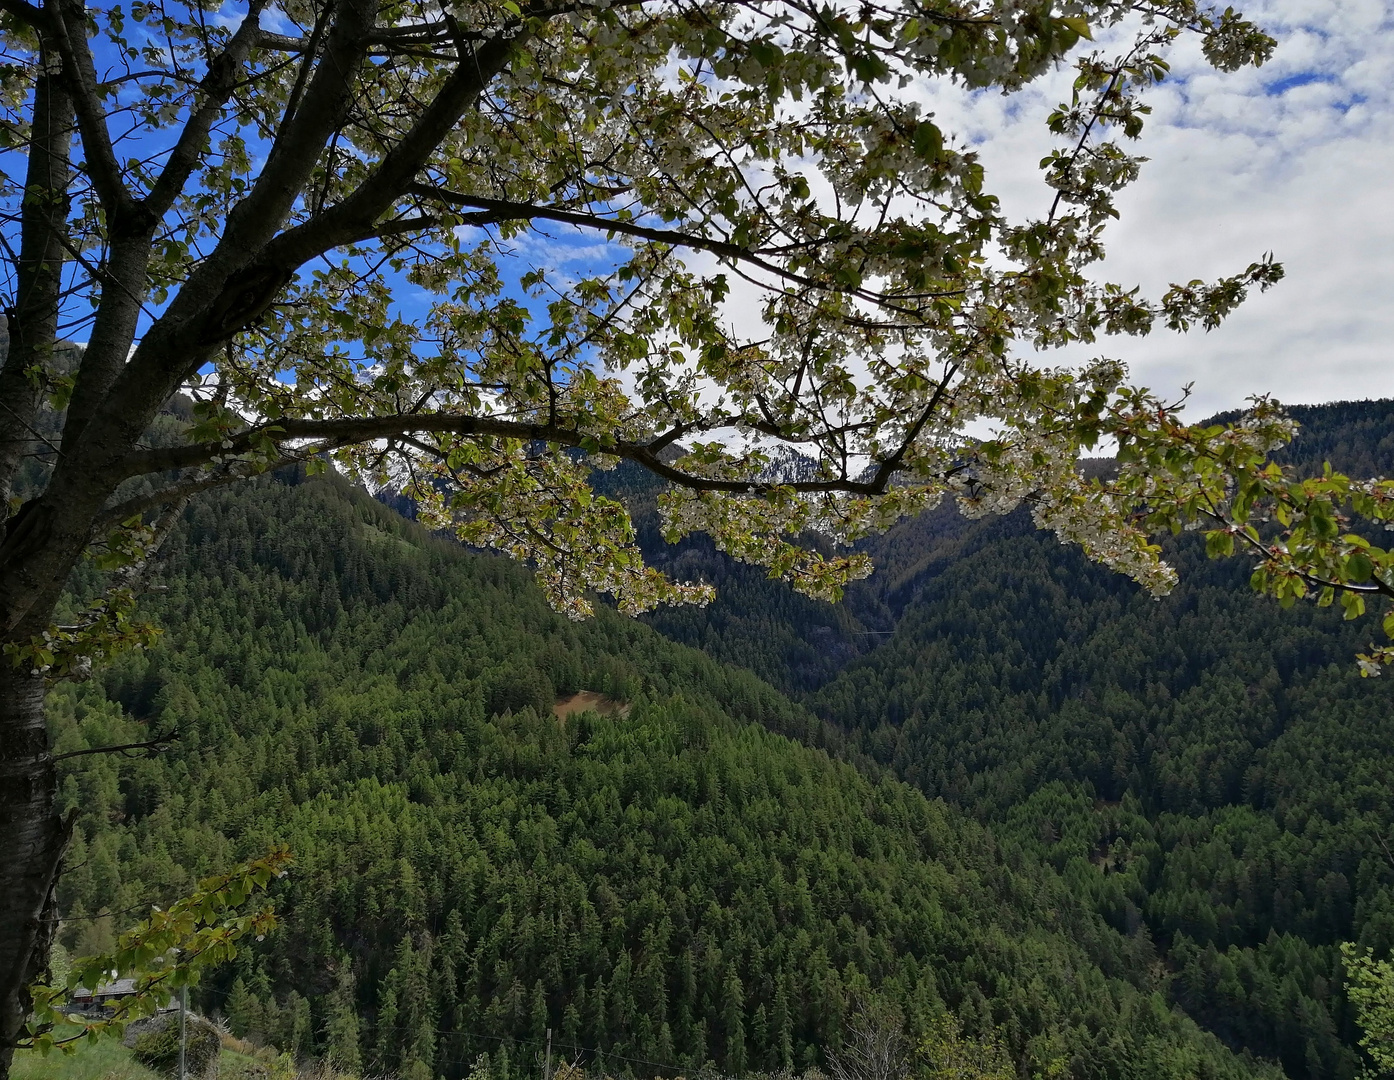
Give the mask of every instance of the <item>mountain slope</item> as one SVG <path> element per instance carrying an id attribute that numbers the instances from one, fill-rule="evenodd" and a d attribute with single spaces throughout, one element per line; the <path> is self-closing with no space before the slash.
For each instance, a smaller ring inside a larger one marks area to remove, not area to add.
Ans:
<path id="1" fill-rule="evenodd" d="M 1305 605 L 1286 611 L 1248 591 L 1244 561 L 1209 562 L 1195 536 L 1168 545 L 1182 582 L 1172 596 L 1158 602 L 1038 532 L 1022 514 L 951 531 L 931 518 L 903 524 L 881 543 L 883 603 L 900 614 L 895 632 L 877 652 L 853 662 L 808 698 L 816 711 L 848 732 L 854 745 L 933 796 L 942 796 L 989 823 L 1032 858 L 1047 858 L 1120 929 L 1147 933 L 1161 949 L 1173 1000 L 1236 1047 L 1279 1058 L 1294 1077 L 1351 1077 L 1360 1067 L 1335 943 L 1352 937 L 1383 951 L 1394 945 L 1394 863 L 1387 834 L 1394 808 L 1394 687 L 1386 680 L 1360 680 L 1352 658 L 1379 628 Z M 1360 475 L 1394 472 L 1394 402 L 1369 402 L 1295 410 L 1305 432 L 1284 455 L 1303 469 L 1319 469 L 1323 460 Z"/>
<path id="2" fill-rule="evenodd" d="M 1381 951 L 1394 947 L 1394 778 L 1389 680 L 1360 680 L 1352 659 L 1379 627 L 1302 606 L 1288 612 L 1248 591 L 1245 560 L 1208 561 L 1194 536 L 1168 544 L 1182 584 L 1160 603 L 1034 528 L 1027 513 L 969 522 L 947 505 L 901 524 L 866 544 L 879 569 L 836 606 L 812 604 L 695 541 L 665 549 L 654 528 L 644 533 L 647 550 L 668 569 L 736 585 L 706 611 L 662 612 L 648 619 L 665 634 L 757 670 L 849 735 L 843 754 L 865 754 L 930 795 L 953 801 L 1031 859 L 1047 859 L 1120 930 L 1155 939 L 1169 998 L 1238 1048 L 1278 1059 L 1294 1077 L 1344 1078 L 1360 1069 L 1353 1024 L 1343 997 L 1336 942 L 1353 937 Z M 1326 461 L 1356 477 L 1394 473 L 1394 401 L 1373 401 L 1293 408 L 1303 432 L 1278 458 L 1312 473 Z"/>
<path id="3" fill-rule="evenodd" d="M 523 568 L 455 548 L 331 482 L 263 482 L 198 500 L 168 546 L 163 585 L 149 606 L 168 631 L 156 650 L 121 661 L 91 683 L 55 692 L 52 713 L 60 751 L 126 741 L 142 722 L 181 727 L 178 745 L 153 761 L 91 756 L 69 760 L 63 796 L 79 817 L 62 894 L 65 944 L 79 950 L 98 945 L 124 910 L 176 893 L 193 875 L 285 839 L 299 862 L 277 895 L 286 923 L 203 990 L 205 1007 L 227 1011 L 236 1029 L 408 1077 L 461 1076 L 483 1050 L 500 1078 L 526 1073 L 548 1027 L 565 1054 L 595 1054 L 617 1072 L 693 1070 L 709 1059 L 730 1073 L 813 1065 L 839 1040 L 843 1014 L 858 989 L 875 988 L 917 1023 L 948 1007 L 974 1032 L 999 1028 L 1024 1070 L 1082 1077 L 1265 1075 L 1165 1004 L 1147 937 L 1111 929 L 1053 868 L 999 845 L 990 831 L 897 781 L 872 779 L 808 744 L 839 742 L 814 716 L 759 681 L 610 613 L 577 625 L 548 612 Z M 555 695 L 590 689 L 629 704 L 627 714 L 551 716 Z"/>

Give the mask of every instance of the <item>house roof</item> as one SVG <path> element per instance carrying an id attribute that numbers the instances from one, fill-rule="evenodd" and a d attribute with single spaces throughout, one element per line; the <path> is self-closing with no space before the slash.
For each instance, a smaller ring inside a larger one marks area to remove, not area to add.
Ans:
<path id="1" fill-rule="evenodd" d="M 136 993 L 136 978 L 126 978 L 117 980 L 111 983 L 99 985 L 95 993 L 84 987 L 77 988 L 72 995 L 76 998 L 89 997 L 113 997 L 128 996 Z"/>

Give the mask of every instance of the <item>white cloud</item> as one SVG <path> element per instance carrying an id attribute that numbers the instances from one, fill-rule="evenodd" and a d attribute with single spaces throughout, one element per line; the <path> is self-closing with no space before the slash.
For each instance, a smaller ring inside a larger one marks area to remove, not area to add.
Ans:
<path id="1" fill-rule="evenodd" d="M 1136 381 L 1171 399 L 1193 382 L 1192 417 L 1242 405 L 1250 394 L 1269 393 L 1290 404 L 1394 395 L 1394 0 L 1264 0 L 1243 10 L 1279 40 L 1276 56 L 1261 68 L 1221 74 L 1206 64 L 1194 38 L 1171 51 L 1172 77 L 1149 96 L 1154 110 L 1138 149 L 1149 158 L 1140 180 L 1119 197 L 1122 218 L 1108 230 L 1109 256 L 1098 275 L 1160 296 L 1170 283 L 1233 274 L 1270 251 L 1286 266 L 1287 278 L 1267 294 L 1254 294 L 1219 330 L 1178 335 L 1162 328 L 1146 339 L 1118 338 L 1041 357 L 1046 363 L 1071 363 L 1102 353 L 1128 361 Z M 972 93 L 939 85 L 926 88 L 924 102 L 944 129 L 972 142 L 988 168 L 988 185 L 1012 218 L 1041 217 L 1053 197 L 1036 165 L 1055 143 L 1044 123 L 1053 106 L 1069 97 L 1073 69 L 1064 68 L 1017 94 Z M 726 311 L 740 329 L 755 333 L 759 322 L 754 291 L 737 290 Z M 1122 28 L 1107 35 L 1121 41 Z"/>
<path id="2" fill-rule="evenodd" d="M 1232 274 L 1271 249 L 1287 269 L 1287 279 L 1265 296 L 1255 296 L 1216 332 L 1109 340 L 1094 349 L 1129 361 L 1136 380 L 1167 395 L 1194 381 L 1194 415 L 1241 404 L 1248 394 L 1267 391 L 1291 403 L 1394 396 L 1394 217 L 1390 190 L 1394 169 L 1394 12 L 1379 0 L 1270 0 L 1247 11 L 1279 39 L 1278 53 L 1265 67 L 1225 76 L 1207 68 L 1193 44 L 1172 54 L 1174 76 L 1151 97 L 1155 109 L 1141 146 L 1149 161 L 1139 182 L 1119 199 L 1122 220 L 1111 228 L 1103 276 L 1159 294 L 1170 282 Z M 1009 114 L 1002 98 L 935 102 L 942 116 L 976 135 L 993 184 L 1013 216 L 1038 215 L 1046 193 L 1033 166 L 1051 144 L 1042 124 L 1048 107 L 1067 93 L 1068 72 L 1061 72 Z"/>
<path id="3" fill-rule="evenodd" d="M 1150 158 L 1140 180 L 1119 198 L 1122 219 L 1108 230 L 1109 256 L 1099 275 L 1159 295 L 1172 282 L 1232 274 L 1271 250 L 1287 269 L 1287 279 L 1267 294 L 1255 295 L 1216 332 L 1178 335 L 1162 329 L 1145 339 L 1107 339 L 1093 348 L 1046 355 L 1045 362 L 1073 362 L 1101 353 L 1127 361 L 1136 381 L 1172 398 L 1186 382 L 1195 384 L 1191 416 L 1242 405 L 1249 394 L 1270 393 L 1291 404 L 1394 395 L 1394 22 L 1394 0 L 1263 0 L 1244 9 L 1280 41 L 1276 56 L 1263 67 L 1224 75 L 1208 67 L 1194 39 L 1170 53 L 1173 76 L 1149 97 L 1154 109 L 1139 149 Z M 924 100 L 944 129 L 971 140 L 988 169 L 988 183 L 1012 218 L 1040 217 L 1051 201 L 1036 164 L 1054 144 L 1044 120 L 1056 103 L 1068 98 L 1073 71 L 1066 68 L 1015 95 L 970 93 L 936 85 Z M 565 229 L 552 236 L 518 238 L 518 252 L 541 265 L 591 267 L 614 260 L 615 247 L 565 235 Z M 737 285 L 726 313 L 742 332 L 759 333 L 759 291 Z M 694 254 L 687 260 L 694 269 L 714 269 L 714 259 Z"/>

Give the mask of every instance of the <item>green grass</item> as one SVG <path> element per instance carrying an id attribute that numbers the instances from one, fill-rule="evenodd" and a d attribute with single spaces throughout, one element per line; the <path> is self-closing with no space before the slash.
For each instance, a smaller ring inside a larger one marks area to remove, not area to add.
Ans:
<path id="1" fill-rule="evenodd" d="M 21 1051 L 16 1054 L 10 1080 L 168 1080 L 168 1078 L 137 1063 L 129 1050 L 111 1039 L 85 1045 L 72 1057 L 53 1051 L 45 1058 L 33 1051 Z M 226 1049 L 220 1052 L 220 1073 L 224 1076 L 241 1077 L 258 1064 L 255 1058 Z"/>
<path id="2" fill-rule="evenodd" d="M 258 1075 L 255 1071 L 258 1063 L 255 1057 L 232 1050 L 225 1047 L 220 1053 L 219 1062 L 219 1079 L 237 1080 L 249 1074 Z"/>
<path id="3" fill-rule="evenodd" d="M 20 1050 L 15 1055 L 10 1080 L 166 1080 L 158 1074 L 137 1063 L 129 1050 L 113 1040 L 103 1040 L 82 1045 L 72 1057 L 55 1050 L 45 1057 L 33 1051 Z"/>

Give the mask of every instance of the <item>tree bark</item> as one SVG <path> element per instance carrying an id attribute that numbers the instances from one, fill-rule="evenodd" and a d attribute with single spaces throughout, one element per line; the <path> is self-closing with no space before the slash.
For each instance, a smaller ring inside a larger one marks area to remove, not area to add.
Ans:
<path id="1" fill-rule="evenodd" d="M 0 665 L 0 880 L 4 880 L 0 892 L 0 1080 L 8 1080 L 15 1044 L 23 1032 L 30 1005 L 28 986 L 46 970 L 53 927 L 54 891 L 68 831 L 55 806 L 57 789 L 56 772 L 43 713 L 45 682 L 6 662 Z"/>
<path id="2" fill-rule="evenodd" d="M 7 1080 L 14 1050 L 31 1006 L 27 987 L 46 969 L 54 923 L 54 891 L 66 838 L 66 827 L 56 811 L 56 775 L 44 714 L 45 682 L 0 657 L 0 1080 Z M 38 444 L 35 427 L 46 376 L 55 375 L 54 362 L 72 173 L 71 151 L 75 104 L 54 66 L 51 44 L 44 36 L 44 58 L 36 84 L 14 301 L 7 312 L 8 350 L 0 362 L 0 400 L 5 406 L 0 422 L 0 498 L 8 499 L 23 456 Z M 5 520 L 0 550 L 24 539 L 40 521 Z M 0 502 L 0 522 L 9 508 Z M 15 640 L 15 633 L 5 633 L 0 640 Z M 10 627 L 27 637 L 28 628 Z"/>
<path id="3" fill-rule="evenodd" d="M 0 522 L 6 517 L 15 474 L 23 458 L 37 443 L 34 426 L 44 383 L 38 372 L 51 372 L 59 311 L 71 177 L 70 147 L 74 121 L 74 104 L 59 78 L 45 70 L 36 80 L 33 124 L 22 209 L 21 248 L 16 268 L 16 289 L 13 305 L 7 313 L 7 352 L 0 360 L 0 449 Z"/>

